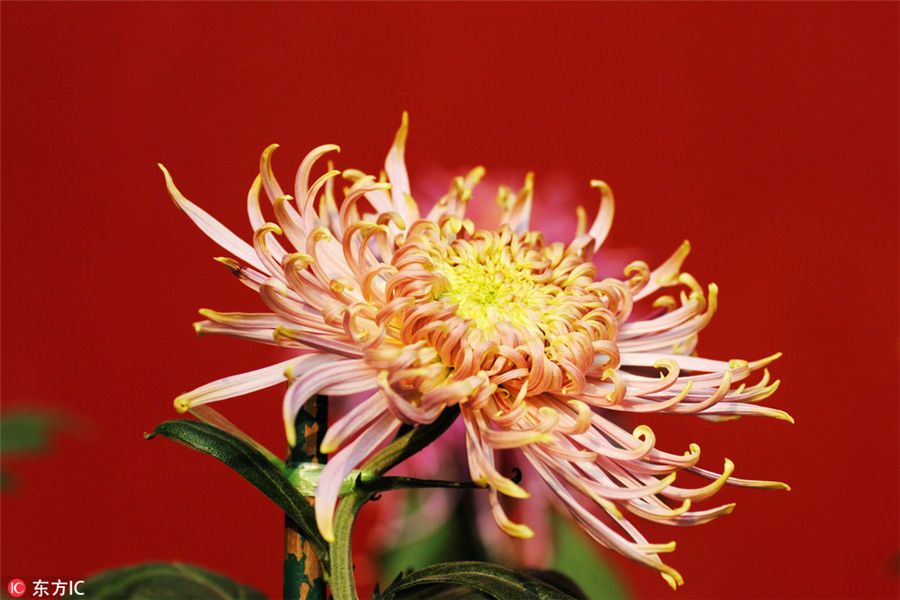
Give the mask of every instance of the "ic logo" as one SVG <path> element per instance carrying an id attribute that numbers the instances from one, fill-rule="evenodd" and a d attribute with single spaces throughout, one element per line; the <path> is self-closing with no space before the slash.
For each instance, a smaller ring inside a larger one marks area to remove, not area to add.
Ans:
<path id="1" fill-rule="evenodd" d="M 16 598 L 20 597 L 24 595 L 26 591 L 26 585 L 24 581 L 20 579 L 14 579 L 9 581 L 8 587 L 8 591 L 10 595 Z"/>

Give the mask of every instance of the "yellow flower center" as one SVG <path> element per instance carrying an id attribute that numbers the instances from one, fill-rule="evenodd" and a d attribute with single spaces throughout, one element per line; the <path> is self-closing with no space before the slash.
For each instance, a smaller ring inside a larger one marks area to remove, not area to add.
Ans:
<path id="1" fill-rule="evenodd" d="M 613 367 L 619 360 L 614 344 L 618 323 L 630 307 L 629 292 L 622 282 L 615 280 L 595 281 L 596 267 L 559 243 L 547 245 L 539 232 L 516 233 L 506 226 L 496 231 L 475 231 L 470 222 L 445 220 L 439 223 L 420 221 L 413 226 L 393 257 L 392 266 L 397 269 L 387 284 L 388 299 L 380 319 L 390 319 L 407 348 L 424 342 L 412 363 L 418 368 L 437 360 L 457 380 L 482 372 L 496 378 L 510 391 L 525 389 L 528 396 L 549 391 L 562 394 L 575 393 L 584 386 L 586 373 L 593 368 Z M 388 351 L 383 358 L 392 360 L 393 352 Z"/>
<path id="2" fill-rule="evenodd" d="M 451 251 L 446 258 L 438 254 L 435 261 L 435 270 L 446 277 L 449 285 L 441 294 L 440 298 L 457 305 L 456 315 L 472 320 L 477 328 L 486 333 L 492 333 L 496 324 L 503 322 L 536 334 L 541 333 L 538 325 L 552 309 L 560 304 L 562 289 L 557 285 L 539 283 L 541 264 L 527 263 L 522 256 L 514 256 L 508 244 L 495 249 L 492 244 L 474 244 L 464 241 L 459 241 L 451 247 Z"/>
<path id="3" fill-rule="evenodd" d="M 578 331 L 590 333 L 583 318 L 596 309 L 609 308 L 608 294 L 597 287 L 594 265 L 578 256 L 566 253 L 561 244 L 546 245 L 538 232 L 517 235 L 506 227 L 497 232 L 478 231 L 468 238 L 456 238 L 446 244 L 433 244 L 430 254 L 434 271 L 446 278 L 446 286 L 439 288 L 438 299 L 456 305 L 456 317 L 471 320 L 471 325 L 482 334 L 482 339 L 493 340 L 514 346 L 532 340 L 539 340 L 547 349 L 550 356 L 562 336 Z"/>

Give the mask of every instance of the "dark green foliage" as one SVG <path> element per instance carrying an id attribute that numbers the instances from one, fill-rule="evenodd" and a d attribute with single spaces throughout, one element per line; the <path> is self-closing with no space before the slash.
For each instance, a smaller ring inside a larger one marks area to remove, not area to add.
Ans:
<path id="1" fill-rule="evenodd" d="M 498 600 L 576 600 L 579 596 L 570 595 L 543 581 L 523 572 L 488 563 L 470 561 L 437 564 L 406 574 L 398 576 L 382 594 L 382 600 L 414 600 L 439 597 L 446 598 L 475 598 L 486 597 Z M 475 594 L 472 589 L 484 595 Z"/>
<path id="2" fill-rule="evenodd" d="M 93 600 L 122 599 L 144 600 L 155 599 L 190 600 L 194 599 L 213 600 L 266 600 L 263 593 L 251 587 L 234 582 L 222 575 L 194 566 L 177 563 L 149 563 L 140 565 L 111 570 L 89 578 L 80 589 L 84 596 L 72 596 L 68 598 L 89 598 Z"/>
<path id="3" fill-rule="evenodd" d="M 296 490 L 278 467 L 274 465 L 263 455 L 250 445 L 226 432 L 206 423 L 181 419 L 168 421 L 157 426 L 152 433 L 146 436 L 149 440 L 158 435 L 186 444 L 192 448 L 213 456 L 233 469 L 277 504 L 297 525 L 302 534 L 315 548 L 318 555 L 327 566 L 328 555 L 326 543 L 320 535 L 316 526 L 313 509 L 307 500 Z"/>

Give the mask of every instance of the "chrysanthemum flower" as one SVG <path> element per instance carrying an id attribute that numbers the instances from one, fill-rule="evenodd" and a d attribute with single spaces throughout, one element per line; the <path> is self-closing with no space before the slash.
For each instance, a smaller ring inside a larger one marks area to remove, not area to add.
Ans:
<path id="1" fill-rule="evenodd" d="M 531 537 L 529 526 L 512 522 L 500 507 L 499 494 L 525 499 L 529 492 L 495 467 L 495 452 L 516 449 L 524 455 L 588 534 L 601 544 L 659 571 L 674 588 L 683 578 L 657 556 L 675 545 L 649 543 L 624 515 L 625 511 L 649 520 L 674 525 L 700 524 L 732 510 L 733 504 L 692 511 L 692 503 L 711 497 L 723 484 L 783 488 L 781 483 L 735 479 L 729 459 L 720 473 L 698 467 L 699 447 L 693 443 L 683 455 L 657 450 L 654 432 L 643 424 L 630 433 L 609 420 L 612 412 L 694 414 L 711 418 L 763 415 L 790 420 L 786 413 L 756 404 L 777 389 L 764 367 L 776 358 L 722 361 L 694 356 L 698 334 L 716 312 L 717 286 L 705 288 L 680 268 L 690 249 L 687 241 L 656 270 L 639 261 L 627 266 L 624 279 L 598 279 L 592 259 L 609 231 L 613 215 L 613 195 L 605 182 L 591 181 L 602 197 L 597 216 L 589 228 L 582 209 L 575 238 L 570 244 L 546 243 L 541 233 L 529 229 L 533 186 L 530 174 L 517 195 L 501 187 L 502 223 L 495 231 L 480 230 L 464 215 L 473 188 L 484 173 L 481 167 L 453 181 L 449 192 L 424 216 L 411 196 L 404 156 L 408 122 L 405 113 L 380 179 L 351 169 L 342 173 L 350 183 L 338 205 L 332 188 L 339 171 L 331 170 L 311 182 L 313 165 L 336 145 L 319 146 L 303 159 L 296 176 L 293 197 L 286 195 L 273 175 L 270 160 L 275 144 L 264 151 L 247 203 L 253 239 L 246 243 L 181 194 L 163 167 L 168 189 L 176 204 L 209 236 L 234 257 L 219 259 L 246 285 L 257 291 L 271 313 L 226 313 L 203 309 L 197 332 L 229 335 L 292 349 L 296 355 L 283 362 L 209 383 L 175 399 L 179 411 L 287 382 L 282 412 L 289 444 L 296 444 L 295 415 L 312 396 L 364 394 L 362 401 L 329 428 L 320 450 L 334 454 L 320 476 L 314 505 L 319 528 L 325 539 L 333 540 L 333 514 L 342 480 L 403 424 L 428 424 L 449 406 L 458 405 L 464 425 L 471 480 L 486 487 L 493 518 L 502 530 L 513 536 Z M 676 472 L 684 470 L 713 481 L 695 490 L 674 486 Z M 276 222 L 266 221 L 260 203 L 261 191 L 267 198 Z M 632 318 L 636 302 L 649 305 L 646 318 Z M 599 518 L 591 505 L 602 506 L 609 518 Z M 753 385 L 742 384 L 758 371 L 763 373 Z"/>

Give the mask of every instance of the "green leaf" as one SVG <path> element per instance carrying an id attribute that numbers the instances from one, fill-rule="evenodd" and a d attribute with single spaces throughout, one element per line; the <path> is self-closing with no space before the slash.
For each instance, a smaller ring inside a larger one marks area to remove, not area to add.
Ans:
<path id="1" fill-rule="evenodd" d="M 0 418 L 0 452 L 4 455 L 40 452 L 46 449 L 49 444 L 51 433 L 63 423 L 63 415 L 52 412 L 29 412 L 9 413 Z"/>
<path id="2" fill-rule="evenodd" d="M 548 584 L 522 572 L 509 569 L 495 564 L 471 561 L 467 562 L 444 563 L 430 566 L 399 577 L 383 593 L 383 600 L 408 600 L 414 598 L 423 598 L 421 586 L 437 586 L 441 594 L 452 594 L 453 590 L 447 587 L 449 583 L 456 586 L 466 586 L 497 600 L 572 600 L 573 597 Z"/>
<path id="3" fill-rule="evenodd" d="M 89 578 L 79 589 L 84 596 L 68 596 L 73 599 L 84 597 L 94 600 L 117 599 L 173 599 L 205 599 L 265 600 L 265 594 L 251 587 L 237 583 L 222 575 L 194 566 L 177 563 L 147 563 L 140 565 L 111 570 Z"/>
<path id="4" fill-rule="evenodd" d="M 492 600 L 491 596 L 484 594 L 466 586 L 461 586 L 450 584 L 436 584 L 405 590 L 399 598 L 403 600 Z"/>
<path id="5" fill-rule="evenodd" d="M 182 419 L 163 422 L 157 426 L 152 433 L 145 436 L 148 440 L 158 435 L 183 443 L 192 448 L 210 455 L 225 463 L 277 504 L 297 525 L 304 538 L 310 541 L 327 571 L 329 557 L 327 545 L 318 530 L 312 506 L 291 484 L 278 467 L 272 464 L 264 455 L 242 440 L 224 431 L 206 423 Z"/>
<path id="6" fill-rule="evenodd" d="M 554 514 L 552 527 L 554 532 L 554 551 L 551 563 L 551 567 L 569 576 L 589 598 L 601 598 L 605 600 L 625 600 L 628 596 L 615 574 L 600 557 L 596 544 L 591 543 L 570 520 Z"/>
<path id="7" fill-rule="evenodd" d="M 0 418 L 0 456 L 5 459 L 32 454 L 48 453 L 52 436 L 60 430 L 76 430 L 77 419 L 63 412 L 45 408 L 7 410 Z M 18 483 L 18 477 L 4 469 L 0 473 L 0 488 L 4 491 L 12 491 Z"/>

